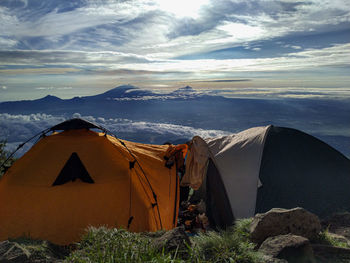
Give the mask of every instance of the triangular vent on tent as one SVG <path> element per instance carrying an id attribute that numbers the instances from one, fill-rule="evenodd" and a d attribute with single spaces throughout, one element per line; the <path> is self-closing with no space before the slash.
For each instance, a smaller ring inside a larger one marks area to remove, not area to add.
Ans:
<path id="1" fill-rule="evenodd" d="M 64 184 L 70 181 L 74 181 L 73 182 L 77 179 L 79 179 L 84 182 L 89 183 L 94 183 L 93 179 L 91 177 L 84 166 L 77 153 L 75 152 L 74 151 L 60 172 L 58 176 L 53 184 L 53 186 L 60 185 Z"/>

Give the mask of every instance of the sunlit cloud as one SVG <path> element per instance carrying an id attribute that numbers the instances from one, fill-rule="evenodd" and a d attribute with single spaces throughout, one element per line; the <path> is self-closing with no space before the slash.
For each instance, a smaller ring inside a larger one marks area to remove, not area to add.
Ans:
<path id="1" fill-rule="evenodd" d="M 309 71 L 309 77 L 316 80 L 320 77 L 344 80 L 344 86 L 348 77 L 346 70 L 349 66 L 350 2 L 340 0 L 331 1 L 317 0 L 304 1 L 254 0 L 250 1 L 228 0 L 168 1 L 164 0 L 92 1 L 23 1 L 0 1 L 0 85 L 12 87 L 5 92 L 15 91 L 23 86 L 33 83 L 29 88 L 56 86 L 59 77 L 64 78 L 66 86 L 75 86 L 68 81 L 81 86 L 93 85 L 102 86 L 130 83 L 143 84 L 154 88 L 174 87 L 171 82 L 192 82 L 206 80 L 245 78 L 254 78 L 257 73 L 271 79 L 279 78 L 281 71 L 286 76 L 290 73 Z"/>
<path id="2" fill-rule="evenodd" d="M 73 68 L 18 68 L 16 69 L 0 69 L 0 74 L 16 75 L 19 74 L 31 74 L 40 75 L 45 74 L 43 75 L 50 74 L 60 74 L 58 75 L 75 72 L 79 72 L 80 70 L 81 69 Z"/>
<path id="3" fill-rule="evenodd" d="M 204 8 L 209 2 L 209 0 L 200 0 L 192 1 L 182 0 L 174 1 L 162 0 L 159 0 L 155 1 L 160 9 L 175 15 L 175 16 L 179 18 L 188 16 L 189 17 L 198 18 L 200 14 L 199 15 L 200 10 Z"/>

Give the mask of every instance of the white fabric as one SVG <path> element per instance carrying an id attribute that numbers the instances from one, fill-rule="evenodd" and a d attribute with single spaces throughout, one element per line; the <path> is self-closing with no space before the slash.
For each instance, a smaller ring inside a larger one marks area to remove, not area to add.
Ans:
<path id="1" fill-rule="evenodd" d="M 221 175 L 232 210 L 235 218 L 245 218 L 254 216 L 256 203 L 257 191 L 259 184 L 259 175 L 260 167 L 266 135 L 270 126 L 264 127 L 257 127 L 246 130 L 239 133 L 218 138 L 214 138 L 204 139 L 207 143 L 214 162 Z"/>
<path id="2" fill-rule="evenodd" d="M 194 136 L 189 147 L 188 154 L 186 161 L 186 171 L 184 176 L 181 181 L 180 186 L 189 186 L 195 190 L 198 190 L 201 185 L 206 174 L 209 155 L 209 150 L 207 145 L 205 141 L 199 136 Z"/>

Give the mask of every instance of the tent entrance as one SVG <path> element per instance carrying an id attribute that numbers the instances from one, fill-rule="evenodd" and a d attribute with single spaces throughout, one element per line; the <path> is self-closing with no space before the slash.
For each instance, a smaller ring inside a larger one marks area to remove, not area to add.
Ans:
<path id="1" fill-rule="evenodd" d="M 81 160 L 76 152 L 73 152 L 68 160 L 60 172 L 55 181 L 53 184 L 53 186 L 61 185 L 71 181 L 73 182 L 77 179 L 79 179 L 83 182 L 88 183 L 94 183 L 94 181 L 89 174 Z"/>
<path id="2" fill-rule="evenodd" d="M 220 229 L 224 229 L 228 226 L 232 225 L 235 219 L 231 209 L 230 203 L 227 196 L 223 181 L 219 172 L 212 159 L 210 157 L 209 159 L 206 177 L 206 196 L 207 214 L 212 226 Z"/>

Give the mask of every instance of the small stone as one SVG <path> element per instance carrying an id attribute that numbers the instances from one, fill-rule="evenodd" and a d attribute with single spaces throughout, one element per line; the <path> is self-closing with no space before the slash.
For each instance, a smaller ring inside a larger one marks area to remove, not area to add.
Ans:
<path id="1" fill-rule="evenodd" d="M 182 227 L 178 227 L 166 232 L 161 236 L 152 240 L 153 245 L 155 246 L 157 250 L 161 251 L 163 248 L 167 251 L 172 251 L 177 250 L 179 251 L 187 248 L 187 245 L 191 244 L 190 240 L 186 233 Z"/>

